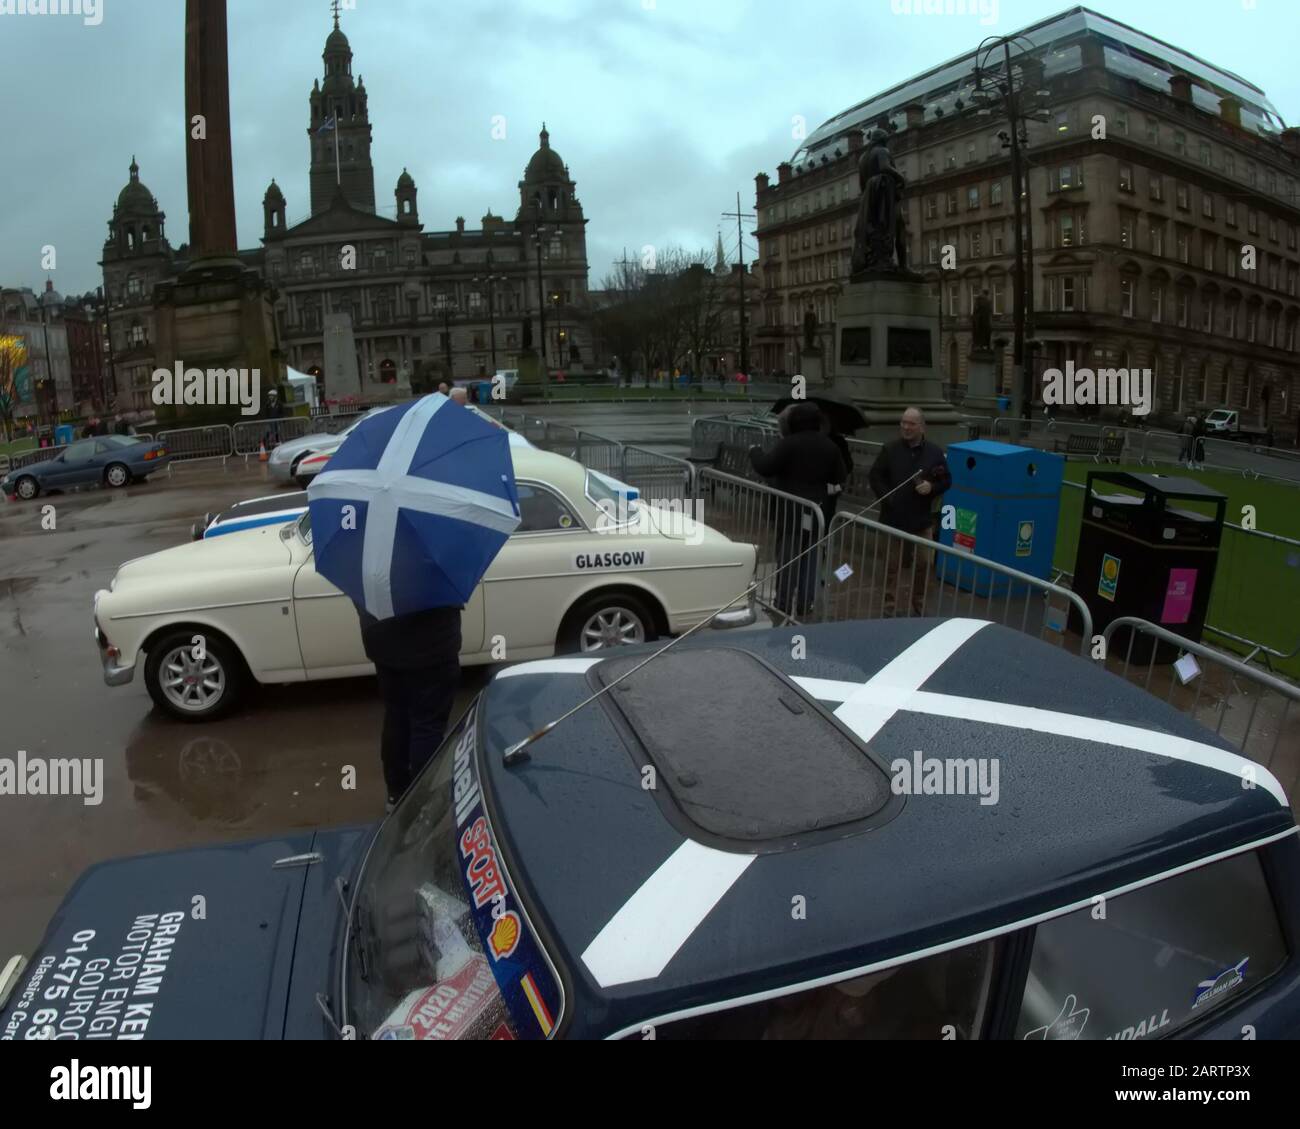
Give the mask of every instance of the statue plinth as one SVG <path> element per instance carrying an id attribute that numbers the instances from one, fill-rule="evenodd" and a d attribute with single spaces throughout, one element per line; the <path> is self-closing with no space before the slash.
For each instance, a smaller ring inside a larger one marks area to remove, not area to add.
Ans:
<path id="1" fill-rule="evenodd" d="M 957 411 L 943 396 L 944 377 L 939 368 L 939 302 L 923 278 L 908 271 L 866 272 L 847 285 L 839 299 L 837 310 L 838 362 L 831 385 L 833 394 L 859 405 L 872 428 L 895 431 L 902 412 L 911 405 L 921 409 L 925 415 L 929 438 L 944 445 L 966 437 Z M 877 439 L 883 432 L 864 437 Z"/>
<path id="2" fill-rule="evenodd" d="M 801 355 L 801 374 L 805 379 L 808 389 L 824 389 L 829 386 L 831 379 L 827 372 L 823 350 L 817 347 L 803 348 Z"/>
<path id="3" fill-rule="evenodd" d="M 991 348 L 974 347 L 969 354 L 965 396 L 963 407 L 967 413 L 975 415 L 998 415 L 998 354 Z"/>

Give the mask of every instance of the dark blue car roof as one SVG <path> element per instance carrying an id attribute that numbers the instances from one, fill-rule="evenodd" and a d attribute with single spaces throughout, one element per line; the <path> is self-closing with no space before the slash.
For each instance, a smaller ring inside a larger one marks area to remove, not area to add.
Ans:
<path id="1" fill-rule="evenodd" d="M 664 695 L 662 723 L 604 700 L 584 709 L 530 747 L 530 760 L 507 768 L 503 751 L 581 701 L 602 683 L 594 657 L 521 664 L 498 673 L 480 701 L 483 762 L 496 828 L 550 947 L 588 1008 L 603 1014 L 606 1033 L 648 1017 L 840 974 L 1003 929 L 1296 828 L 1286 797 L 1267 770 L 1253 765 L 1255 787 L 1243 787 L 1244 760 L 1211 733 L 1149 694 L 1058 647 L 983 621 L 902 619 L 693 637 L 674 649 L 741 649 L 770 667 L 771 694 L 789 711 L 834 714 L 800 722 L 848 732 L 884 773 L 898 760 L 980 758 L 999 763 L 997 803 L 957 794 L 891 796 L 882 807 L 865 790 L 861 819 L 807 832 L 791 831 L 775 790 L 807 764 L 832 773 L 805 748 L 776 750 L 797 764 L 776 763 L 756 699 L 748 749 L 709 723 L 743 688 L 695 676 Z M 747 826 L 730 811 L 720 823 L 690 810 L 687 795 L 730 758 L 767 769 L 776 780 L 747 790 L 754 836 L 730 840 L 716 829 Z M 700 735 L 686 761 L 656 741 L 695 725 Z M 646 788 L 646 763 L 668 767 L 680 777 Z M 790 817 L 807 819 L 790 789 Z M 608 660 L 622 670 L 629 651 Z"/>

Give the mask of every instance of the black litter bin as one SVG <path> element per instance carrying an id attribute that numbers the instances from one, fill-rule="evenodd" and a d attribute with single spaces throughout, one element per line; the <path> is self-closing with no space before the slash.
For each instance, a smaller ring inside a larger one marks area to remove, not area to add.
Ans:
<path id="1" fill-rule="evenodd" d="M 1201 639 L 1217 564 L 1227 497 L 1191 479 L 1148 474 L 1096 471 L 1088 475 L 1074 574 L 1074 588 L 1092 612 L 1094 632 L 1100 635 L 1115 618 L 1140 617 L 1195 642 Z M 1170 664 L 1178 657 L 1178 649 L 1141 633 L 1130 641 L 1131 631 L 1121 628 L 1111 638 L 1110 653 L 1144 663 L 1153 661 Z M 1078 612 L 1071 612 L 1071 628 L 1078 632 L 1082 627 Z M 1101 492 L 1098 487 L 1119 486 L 1123 492 Z M 1191 502 L 1198 508 L 1177 508 L 1170 503 Z"/>

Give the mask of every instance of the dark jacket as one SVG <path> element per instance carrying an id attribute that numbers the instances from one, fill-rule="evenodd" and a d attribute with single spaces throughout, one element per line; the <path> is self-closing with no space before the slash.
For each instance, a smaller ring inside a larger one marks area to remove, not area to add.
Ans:
<path id="1" fill-rule="evenodd" d="M 916 447 L 911 447 L 900 437 L 883 446 L 870 472 L 870 484 L 877 497 L 882 498 L 919 470 L 924 473 L 914 482 L 898 490 L 881 506 L 881 519 L 884 524 L 912 533 L 920 532 L 933 524 L 933 510 L 938 498 L 951 487 L 952 482 L 943 449 L 925 439 Z M 924 479 L 931 482 L 933 489 L 929 495 L 918 494 L 914 488 Z"/>
<path id="2" fill-rule="evenodd" d="M 363 644 L 367 658 L 378 666 L 407 670 L 439 666 L 457 660 L 461 646 L 461 607 L 442 607 L 380 620 L 358 606 Z"/>
<path id="3" fill-rule="evenodd" d="M 771 480 L 775 488 L 808 500 L 822 506 L 830 496 L 828 485 L 842 486 L 846 478 L 846 467 L 838 447 L 829 437 L 816 430 L 794 432 L 780 439 L 769 452 L 753 446 L 749 453 L 751 462 L 758 474 Z"/>

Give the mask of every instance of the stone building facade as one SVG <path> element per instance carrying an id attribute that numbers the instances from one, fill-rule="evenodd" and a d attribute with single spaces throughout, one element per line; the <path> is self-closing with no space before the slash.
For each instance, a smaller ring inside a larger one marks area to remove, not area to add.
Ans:
<path id="1" fill-rule="evenodd" d="M 1037 342 L 1034 367 L 1150 367 L 1155 377 L 1158 416 L 1171 423 L 1190 411 L 1229 406 L 1292 431 L 1300 411 L 1300 196 L 1300 132 L 1287 128 L 1262 91 L 1245 80 L 1113 20 L 1079 8 L 1022 30 L 1038 48 L 1016 64 L 1017 83 L 1041 108 L 1027 130 L 1027 225 L 1033 260 L 1028 335 Z M 890 149 L 905 178 L 910 265 L 927 276 L 942 298 L 942 364 L 958 395 L 965 381 L 974 301 L 986 289 L 994 306 L 994 337 L 1011 340 L 1015 290 L 1009 128 L 1000 102 L 983 103 L 975 96 L 974 52 L 871 98 L 823 125 L 778 172 L 777 184 L 761 173 L 756 180 L 765 313 L 756 331 L 761 366 L 798 371 L 803 312 L 811 303 L 820 319 L 819 344 L 833 349 L 836 300 L 847 280 L 858 197 L 857 166 L 864 130 L 878 125 L 891 131 Z M 1010 347 L 1001 360 L 1003 389 L 1011 388 Z"/>
<path id="2" fill-rule="evenodd" d="M 392 218 L 377 210 L 371 150 L 372 129 L 364 80 L 353 76 L 353 52 L 336 16 L 323 53 L 324 77 L 315 81 L 308 101 L 310 216 L 291 225 L 292 205 L 274 179 L 263 194 L 263 246 L 239 254 L 274 287 L 276 348 L 288 365 L 323 379 L 327 315 L 346 315 L 352 326 L 362 399 L 382 398 L 405 388 L 424 362 L 435 362 L 459 380 L 517 367 L 527 334 L 550 368 L 580 369 L 592 364 L 585 216 L 572 178 L 543 124 L 538 147 L 525 168 L 513 219 L 487 212 L 475 229 L 458 217 L 454 230 L 426 231 L 419 216 L 417 184 L 405 169 L 394 184 Z M 140 180 L 133 160 L 131 178 L 115 206 L 103 263 L 119 388 L 137 396 L 153 372 L 153 286 L 185 269 L 187 248 L 172 251 L 164 237 L 164 214 Z M 324 387 L 325 398 L 337 398 L 339 391 Z"/>

